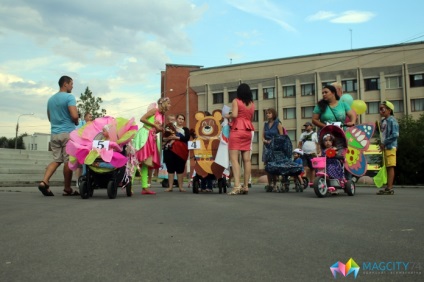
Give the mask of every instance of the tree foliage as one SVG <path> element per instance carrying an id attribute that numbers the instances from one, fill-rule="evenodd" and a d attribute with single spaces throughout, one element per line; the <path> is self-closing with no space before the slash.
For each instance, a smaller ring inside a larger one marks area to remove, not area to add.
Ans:
<path id="1" fill-rule="evenodd" d="M 400 133 L 399 133 L 397 153 L 396 180 L 396 184 L 416 185 L 417 184 L 424 183 L 422 176 L 424 175 L 424 152 L 422 143 L 424 139 L 424 130 L 422 130 L 422 124 L 424 124 L 424 114 L 422 114 L 416 121 L 410 116 L 404 116 L 398 120 L 399 124 Z"/>
<path id="2" fill-rule="evenodd" d="M 15 137 L 11 138 L 4 137 L 0 137 L 0 148 L 7 148 L 14 149 L 15 147 Z M 24 134 L 19 135 L 17 141 L 17 149 L 25 149 L 25 145 L 22 138 L 28 135 L 27 133 L 22 133 Z"/>
<path id="3" fill-rule="evenodd" d="M 98 117 L 102 117 L 106 115 L 106 110 L 102 108 L 101 110 L 100 108 L 100 104 L 104 101 L 99 97 L 95 97 L 89 87 L 87 87 L 84 93 L 81 93 L 80 98 L 77 102 L 77 108 L 80 114 L 81 118 L 83 118 L 85 113 L 89 111 L 92 115 L 94 119 Z"/>

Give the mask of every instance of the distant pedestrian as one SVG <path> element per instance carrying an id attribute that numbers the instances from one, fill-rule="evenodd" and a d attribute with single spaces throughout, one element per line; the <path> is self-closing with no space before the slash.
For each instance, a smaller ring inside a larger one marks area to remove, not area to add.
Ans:
<path id="1" fill-rule="evenodd" d="M 49 182 L 51 177 L 62 163 L 64 163 L 63 173 L 64 177 L 64 196 L 70 196 L 79 195 L 78 191 L 73 191 L 71 187 L 72 171 L 68 166 L 69 157 L 66 151 L 66 145 L 69 139 L 70 132 L 73 131 L 78 123 L 78 114 L 75 97 L 71 94 L 73 87 L 73 80 L 68 76 L 62 76 L 59 80 L 60 91 L 49 98 L 47 105 L 47 115 L 51 125 L 51 148 L 53 156 L 53 161 L 47 167 L 42 181 L 39 183 L 38 188 L 44 196 L 54 196 L 49 187 Z"/>
<path id="2" fill-rule="evenodd" d="M 379 110 L 380 114 L 383 118 L 381 122 L 381 140 L 380 147 L 383 152 L 384 160 L 387 173 L 387 187 L 384 189 L 379 191 L 377 194 L 394 194 L 393 185 L 395 174 L 396 160 L 397 142 L 399 135 L 399 126 L 397 121 L 394 115 L 394 105 L 389 101 L 385 101 L 380 104 Z"/>
<path id="3" fill-rule="evenodd" d="M 315 170 L 312 165 L 312 159 L 316 157 L 320 154 L 320 148 L 318 140 L 317 133 L 313 130 L 313 126 L 311 122 L 306 122 L 304 125 L 305 131 L 300 135 L 299 139 L 298 148 L 303 151 L 302 160 L 303 158 L 303 165 L 310 183 L 309 182 L 309 186 L 312 186 L 315 178 Z"/>

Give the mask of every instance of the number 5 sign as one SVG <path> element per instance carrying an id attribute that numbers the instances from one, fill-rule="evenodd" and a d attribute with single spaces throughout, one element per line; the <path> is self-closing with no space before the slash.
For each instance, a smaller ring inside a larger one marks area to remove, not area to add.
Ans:
<path id="1" fill-rule="evenodd" d="M 104 149 L 109 150 L 109 147 L 110 141 L 104 140 L 93 140 L 92 144 L 92 148 L 95 149 Z"/>
<path id="2" fill-rule="evenodd" d="M 200 141 L 198 140 L 194 141 L 188 141 L 188 149 L 191 150 L 199 149 L 200 147 Z"/>

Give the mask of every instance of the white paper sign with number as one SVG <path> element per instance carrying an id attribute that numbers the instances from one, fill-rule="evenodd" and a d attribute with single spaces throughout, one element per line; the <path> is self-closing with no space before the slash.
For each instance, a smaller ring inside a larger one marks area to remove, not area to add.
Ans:
<path id="1" fill-rule="evenodd" d="M 92 144 L 92 148 L 95 149 L 104 149 L 109 150 L 109 147 L 110 141 L 106 140 L 93 140 Z"/>
<path id="2" fill-rule="evenodd" d="M 191 150 L 200 149 L 200 141 L 198 140 L 194 141 L 188 141 L 188 149 Z"/>

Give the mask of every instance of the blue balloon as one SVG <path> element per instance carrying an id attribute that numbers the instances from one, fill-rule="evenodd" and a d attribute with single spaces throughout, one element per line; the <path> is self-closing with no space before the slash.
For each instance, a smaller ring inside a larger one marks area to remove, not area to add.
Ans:
<path id="1" fill-rule="evenodd" d="M 341 101 L 349 105 L 350 107 L 352 104 L 354 99 L 353 98 L 351 95 L 346 93 L 347 94 L 343 94 L 340 99 L 340 101 Z"/>

